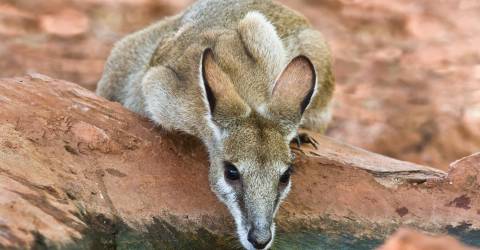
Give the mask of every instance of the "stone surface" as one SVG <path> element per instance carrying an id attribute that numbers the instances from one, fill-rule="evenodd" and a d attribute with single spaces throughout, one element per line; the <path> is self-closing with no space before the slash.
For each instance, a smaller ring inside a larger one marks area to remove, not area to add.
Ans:
<path id="1" fill-rule="evenodd" d="M 161 246 L 181 249 L 191 245 L 201 250 L 216 247 L 228 248 L 239 246 L 234 237 L 233 224 L 227 210 L 217 200 L 209 188 L 207 155 L 200 142 L 190 136 L 169 134 L 154 126 L 151 122 L 128 111 L 116 103 L 110 102 L 75 84 L 36 74 L 28 77 L 0 79 L 0 247 L 64 246 L 62 248 L 128 247 L 150 249 Z M 319 144 L 317 150 L 308 145 L 294 151 L 298 154 L 291 193 L 280 209 L 277 221 L 279 234 L 276 245 L 279 249 L 327 247 L 332 244 L 343 244 L 344 249 L 371 249 L 402 224 L 436 233 L 451 233 L 460 237 L 467 243 L 479 246 L 480 233 L 479 154 L 456 161 L 447 173 L 427 167 L 388 158 L 313 134 Z"/>
<path id="2" fill-rule="evenodd" d="M 473 248 L 465 246 L 458 242 L 455 238 L 446 236 L 433 236 L 420 233 L 412 230 L 406 229 L 401 229 L 389 238 L 387 242 L 381 247 L 377 250 L 444 250 L 473 250 Z"/>
<path id="3" fill-rule="evenodd" d="M 62 9 L 56 13 L 48 15 L 44 15 L 40 17 L 40 25 L 43 30 L 48 33 L 54 35 L 62 37 L 68 37 L 77 36 L 83 34 L 87 32 L 89 27 L 89 22 L 90 20 L 86 14 L 82 12 L 75 9 Z"/>

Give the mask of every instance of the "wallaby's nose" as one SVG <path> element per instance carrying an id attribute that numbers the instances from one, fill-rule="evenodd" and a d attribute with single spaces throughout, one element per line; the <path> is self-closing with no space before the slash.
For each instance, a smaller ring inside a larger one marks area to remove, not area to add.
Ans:
<path id="1" fill-rule="evenodd" d="M 248 241 L 257 249 L 263 249 L 268 245 L 271 240 L 271 233 L 269 228 L 268 228 L 264 230 L 257 230 L 253 228 L 249 230 L 248 237 Z"/>

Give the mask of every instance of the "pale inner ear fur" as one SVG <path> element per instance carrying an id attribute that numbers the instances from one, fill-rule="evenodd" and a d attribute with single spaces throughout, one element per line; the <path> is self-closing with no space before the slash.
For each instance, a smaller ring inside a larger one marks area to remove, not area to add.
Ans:
<path id="1" fill-rule="evenodd" d="M 214 119 L 221 119 L 223 117 L 247 117 L 250 113 L 250 108 L 239 95 L 236 91 L 229 77 L 226 75 L 215 61 L 213 51 L 210 49 L 206 49 L 202 57 L 202 73 L 203 83 L 205 87 L 206 97 L 210 107 L 210 110 Z"/>
<path id="2" fill-rule="evenodd" d="M 315 89 L 316 79 L 316 75 L 314 67 L 310 60 L 304 56 L 298 56 L 289 63 L 280 75 L 276 81 L 272 91 L 271 106 L 270 104 L 271 110 L 275 113 L 284 113 L 287 109 L 291 112 L 302 114 L 309 104 Z"/>

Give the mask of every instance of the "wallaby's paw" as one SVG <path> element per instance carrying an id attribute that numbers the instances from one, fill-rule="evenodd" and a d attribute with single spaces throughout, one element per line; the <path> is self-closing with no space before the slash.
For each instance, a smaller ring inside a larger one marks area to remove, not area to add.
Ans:
<path id="1" fill-rule="evenodd" d="M 307 134 L 309 133 L 299 133 L 293 140 L 294 143 L 296 143 L 297 147 L 300 148 L 302 144 L 308 144 L 312 145 L 315 149 L 318 149 L 317 144 L 318 146 L 318 142 L 312 137 Z"/>

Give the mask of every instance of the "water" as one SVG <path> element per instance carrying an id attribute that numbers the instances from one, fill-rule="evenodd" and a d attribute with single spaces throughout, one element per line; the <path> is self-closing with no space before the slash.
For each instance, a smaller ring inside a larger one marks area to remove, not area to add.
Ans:
<path id="1" fill-rule="evenodd" d="M 83 238 L 76 240 L 70 244 L 64 245 L 58 245 L 48 242 L 40 235 L 36 233 L 35 245 L 32 249 L 68 249 L 81 250 L 85 249 L 102 250 L 137 250 L 170 249 L 174 250 L 181 249 L 243 249 L 236 238 L 231 236 L 214 234 L 204 229 L 200 229 L 193 232 L 183 232 L 179 231 L 169 223 L 155 218 L 152 223 L 146 226 L 146 230 L 141 231 L 130 227 L 118 219 L 114 221 L 108 219 L 101 215 L 83 217 L 86 224 L 90 226 L 83 234 Z M 294 232 L 278 232 L 272 249 L 279 250 L 299 250 L 322 249 L 349 250 L 366 250 L 374 249 L 384 242 L 385 231 L 381 231 L 377 228 L 372 228 L 371 232 L 378 231 L 378 236 L 368 237 L 338 232 L 348 232 L 352 225 L 341 225 L 337 223 L 333 230 L 327 231 L 323 230 L 305 231 L 301 229 Z M 449 234 L 455 236 L 463 242 L 473 246 L 480 247 L 480 231 L 469 230 L 470 225 L 466 224 L 456 227 L 450 227 L 446 229 Z"/>

